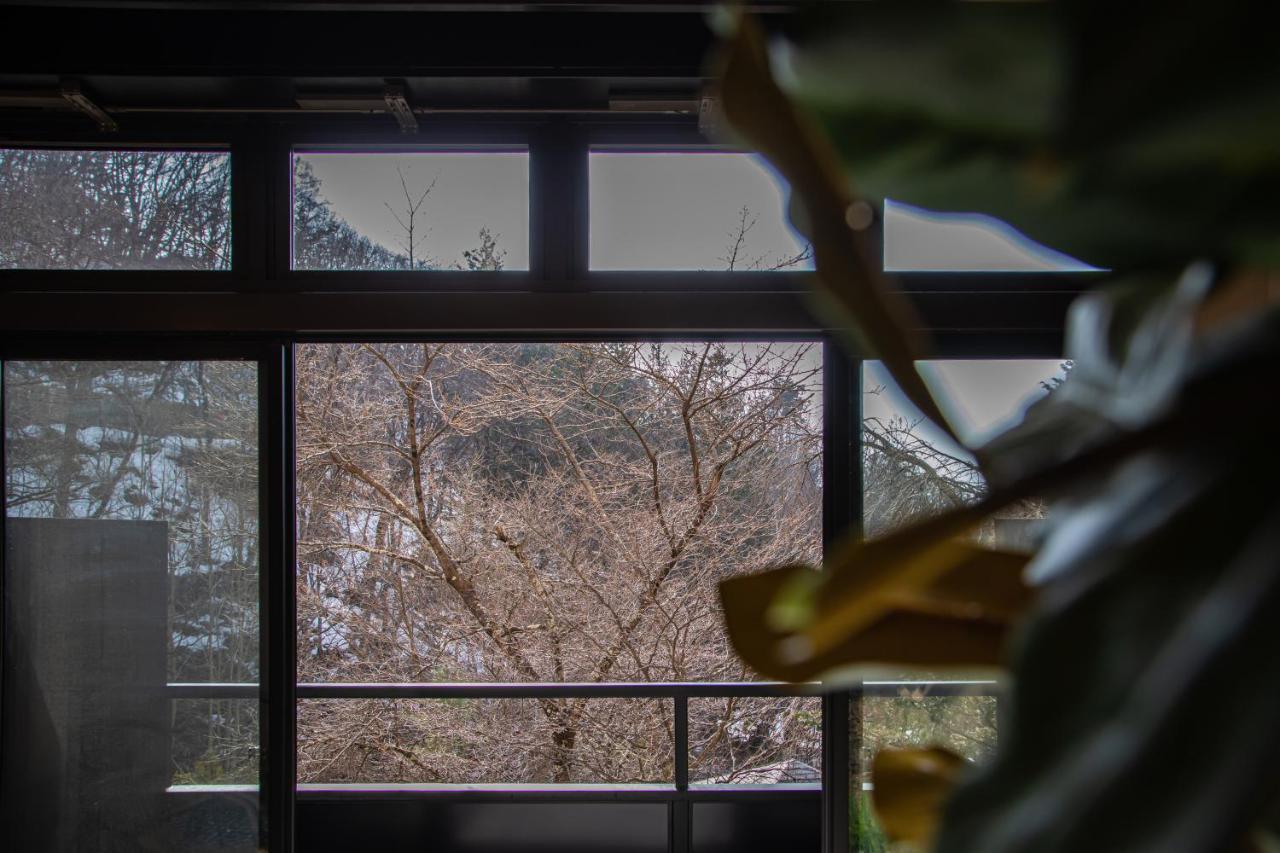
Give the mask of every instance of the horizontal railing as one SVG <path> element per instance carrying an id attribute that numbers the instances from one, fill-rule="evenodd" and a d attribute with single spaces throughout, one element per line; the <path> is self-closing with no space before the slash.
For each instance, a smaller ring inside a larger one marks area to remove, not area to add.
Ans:
<path id="1" fill-rule="evenodd" d="M 682 795 L 690 791 L 688 700 L 702 698 L 752 698 L 818 696 L 824 692 L 821 683 L 749 682 L 681 682 L 647 683 L 628 682 L 436 683 L 300 683 L 295 686 L 298 700 L 339 699 L 623 699 L 667 699 L 673 702 L 674 791 Z M 932 697 L 997 696 L 997 681 L 942 680 L 916 681 L 864 681 L 858 690 L 863 697 L 891 697 L 921 695 Z M 168 683 L 167 693 L 174 699 L 258 699 L 259 685 L 232 683 Z M 446 790 L 480 790 L 475 786 L 410 786 L 410 791 L 418 794 Z M 818 788 L 817 784 L 798 783 L 795 787 Z M 557 786 L 531 786 L 548 792 Z M 497 786 L 502 790 L 510 791 L 512 786 Z M 387 786 L 373 786 L 384 793 Z M 338 786 L 353 792 L 357 788 Z"/>
<path id="2" fill-rule="evenodd" d="M 327 699 L 588 698 L 710 698 L 816 696 L 825 692 L 821 683 L 753 682 L 544 682 L 516 683 L 464 682 L 398 683 L 394 682 L 350 683 L 299 683 L 296 687 L 297 699 Z M 862 682 L 860 694 L 869 697 L 894 697 L 922 692 L 929 697 L 996 696 L 999 686 L 997 681 L 975 680 L 889 680 Z M 246 683 L 192 683 L 168 683 L 167 692 L 174 698 L 252 699 L 259 697 L 259 685 Z"/>

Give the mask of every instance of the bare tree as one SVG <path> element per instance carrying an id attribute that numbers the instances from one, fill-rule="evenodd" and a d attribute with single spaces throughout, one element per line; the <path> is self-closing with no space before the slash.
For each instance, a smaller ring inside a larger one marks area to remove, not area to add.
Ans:
<path id="1" fill-rule="evenodd" d="M 299 351 L 299 482 L 308 484 L 299 605 L 308 640 L 299 666 L 315 679 L 567 681 L 729 679 L 748 677 L 725 643 L 713 592 L 719 578 L 781 560 L 817 558 L 820 540 L 818 365 L 811 345 L 513 344 L 317 345 Z M 547 700 L 533 703 L 540 718 L 515 727 L 501 714 L 485 727 L 491 748 L 512 731 L 541 733 L 537 751 L 489 748 L 484 757 L 543 755 L 543 765 L 504 770 L 564 781 L 611 767 L 628 779 L 655 771 L 654 755 L 670 755 L 670 722 L 665 704 L 630 711 L 617 701 Z M 303 773 L 355 772 L 331 763 L 337 749 L 367 770 L 389 760 L 397 777 L 415 778 L 422 769 L 371 742 L 363 728 L 334 727 L 331 707 L 311 749 L 304 738 Z"/>
<path id="2" fill-rule="evenodd" d="M 0 267 L 36 269 L 227 269 L 230 265 L 230 168 L 227 154 L 203 152 L 0 150 Z"/>
<path id="3" fill-rule="evenodd" d="M 728 233 L 728 249 L 719 259 L 727 271 L 749 270 L 754 271 L 775 271 L 798 268 L 813 258 L 812 246 L 807 244 L 797 253 L 778 256 L 771 254 L 753 254 L 749 252 L 749 235 L 758 223 L 758 216 L 752 212 L 749 206 L 744 205 L 738 210 L 736 226 Z"/>
<path id="4" fill-rule="evenodd" d="M 411 193 L 408 182 L 401 167 L 397 165 L 396 169 L 402 189 L 404 201 L 404 208 L 393 208 L 389 202 L 383 203 L 400 227 L 402 232 L 398 240 L 407 264 L 406 268 L 412 270 L 433 268 L 430 258 L 419 258 L 417 255 L 426 239 L 429 230 L 423 226 L 419 219 L 420 210 L 435 187 L 439 176 L 435 178 L 418 193 Z"/>

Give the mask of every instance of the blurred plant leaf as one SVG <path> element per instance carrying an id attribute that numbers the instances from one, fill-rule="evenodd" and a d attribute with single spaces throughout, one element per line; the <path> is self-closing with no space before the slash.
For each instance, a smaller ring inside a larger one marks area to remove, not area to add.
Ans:
<path id="1" fill-rule="evenodd" d="M 994 662 L 1004 635 L 1015 637 L 1013 702 L 996 762 L 958 788 L 946 809 L 934 853 L 1197 853 L 1227 849 L 1249 836 L 1280 784 L 1280 664 L 1280 505 L 1272 495 L 1280 472 L 1280 410 L 1268 392 L 1280 371 L 1280 319 L 1271 269 L 1280 262 L 1280 61 L 1245 0 L 1130 4 L 1124 17 L 1097 0 L 1053 4 L 816 3 L 817 15 L 792 18 L 772 57 L 792 102 L 773 86 L 759 33 L 742 25 L 730 43 L 725 115 L 792 180 L 792 219 L 814 239 L 823 291 L 868 339 L 866 236 L 835 240 L 854 192 L 831 173 L 839 167 L 873 198 L 998 216 L 1052 248 L 1127 274 L 1113 290 L 1083 299 L 1070 317 L 1071 377 L 1016 428 L 979 451 L 992 491 L 984 500 L 874 541 L 843 546 L 820 573 L 793 566 L 722 586 L 730 636 L 749 663 L 776 678 L 853 677 L 840 668 L 881 662 L 943 664 L 963 656 Z M 1032 495 L 1054 497 L 1045 545 L 1028 568 L 1038 602 L 1016 634 L 1008 634 L 1021 592 L 1001 608 L 961 566 L 982 567 L 958 548 L 955 539 L 996 508 Z M 890 372 L 914 375 L 901 357 Z"/>
<path id="2" fill-rule="evenodd" d="M 1074 364 L 1069 380 L 1028 409 L 1020 423 L 976 451 L 986 475 L 995 485 L 1013 482 L 1056 461 L 1069 459 L 1112 435 L 1150 423 L 1176 406 L 1187 374 L 1197 313 L 1215 282 L 1215 270 L 1204 262 L 1190 266 L 1172 287 L 1165 281 L 1143 276 L 1120 279 L 1105 290 L 1079 297 L 1070 308 L 1065 356 Z"/>
<path id="3" fill-rule="evenodd" d="M 864 666 L 887 664 L 927 667 L 1000 666 L 1010 624 L 1031 604 L 1031 592 L 1020 579 L 1027 555 L 988 550 L 950 538 L 930 542 L 923 537 L 897 535 L 870 543 L 850 543 L 832 565 L 838 572 L 825 575 L 798 564 L 725 581 L 720 588 L 730 639 L 747 664 L 768 677 L 794 681 L 822 678 L 843 682 L 857 680 L 860 674 L 847 668 L 852 661 Z M 968 524 L 968 517 L 957 517 L 936 528 L 940 532 Z"/>
<path id="4" fill-rule="evenodd" d="M 873 798 L 876 814 L 881 826 L 891 841 L 927 845 L 934 836 L 941 815 L 943 802 L 967 764 L 962 757 L 945 749 L 935 747 L 923 749 L 883 749 L 875 757 L 872 770 Z"/>
<path id="5" fill-rule="evenodd" d="M 1280 682 L 1274 650 L 1280 647 L 1280 566 L 1280 512 L 1259 488 L 1277 472 L 1274 458 L 1262 464 L 1246 450 L 1222 470 L 1212 471 L 1200 456 L 1206 448 L 1188 446 L 1183 459 L 1145 465 L 1151 499 L 1167 509 L 1166 523 L 1119 548 L 1107 531 L 1072 549 L 1071 566 L 1056 573 L 1013 661 L 1017 672 L 1005 747 L 984 774 L 957 790 L 937 850 L 941 853 L 1054 853 L 1079 850 L 1178 853 L 1219 849 L 1224 840 L 1243 836 L 1264 796 L 1274 788 L 1280 752 L 1280 692 L 1262 686 Z M 1198 492 L 1189 500 L 1183 463 L 1192 463 Z M 1105 502 L 1078 511 L 1107 512 Z M 1177 497 L 1162 503 L 1161 488 Z M 1139 476 L 1131 466 L 1122 475 Z"/>
<path id="6" fill-rule="evenodd" d="M 1252 17 L 1246 0 L 1129 4 L 1119 17 L 1111 4 L 1095 2 L 987 4 L 898 1 L 892 3 L 816 4 L 811 15 L 799 17 L 773 54 L 785 89 L 832 138 L 845 168 L 869 198 L 895 200 L 936 210 L 981 212 L 1003 219 L 1041 243 L 1104 268 L 1179 267 L 1195 256 L 1210 256 L 1257 264 L 1280 262 L 1280 211 L 1273 202 L 1280 184 L 1280 70 L 1269 35 L 1244 23 Z"/>
<path id="7" fill-rule="evenodd" d="M 879 251 L 868 242 L 876 232 L 851 228 L 847 218 L 857 199 L 830 143 L 805 115 L 796 110 L 774 82 L 762 34 L 752 19 L 738 17 L 722 58 L 719 91 L 724 116 L 751 147 L 765 155 L 790 183 L 796 223 L 805 227 L 813 245 L 821 290 L 817 295 L 824 315 L 838 319 L 837 326 L 852 331 L 858 349 L 880 359 L 908 399 L 930 420 L 954 437 L 951 428 L 915 368 L 915 361 L 928 356 L 912 307 L 886 281 L 878 261 Z"/>
<path id="8" fill-rule="evenodd" d="M 1092 337 L 1085 348 L 1087 388 L 1042 402 L 1039 413 L 995 444 L 1019 449 L 1013 474 L 1080 450 L 1061 446 L 1064 425 L 1087 423 L 1093 435 L 1132 435 L 1159 422 L 1181 424 L 1158 441 L 1135 442 L 1121 463 L 1077 480 L 1051 513 L 1048 538 L 1027 572 L 1040 589 L 1039 601 L 1016 646 L 1011 714 L 1001 722 L 1006 738 L 995 762 L 956 792 L 939 837 L 937 853 L 1061 853 L 1083 849 L 1119 853 L 1217 851 L 1246 836 L 1260 809 L 1280 786 L 1280 692 L 1255 686 L 1280 682 L 1280 618 L 1280 510 L 1272 489 L 1280 470 L 1273 437 L 1280 431 L 1280 409 L 1251 402 L 1280 372 L 1280 311 L 1191 338 L 1189 333 L 1207 290 L 1191 270 L 1165 297 L 1147 301 L 1134 324 L 1131 289 L 1093 297 L 1095 304 L 1079 313 L 1073 340 Z"/>

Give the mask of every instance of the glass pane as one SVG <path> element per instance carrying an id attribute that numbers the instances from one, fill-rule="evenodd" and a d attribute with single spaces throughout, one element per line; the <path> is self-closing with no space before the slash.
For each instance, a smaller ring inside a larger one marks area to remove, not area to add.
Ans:
<path id="1" fill-rule="evenodd" d="M 102 851 L 131 849 L 258 850 L 257 800 L 243 786 L 257 787 L 260 759 L 257 699 L 252 698 L 259 671 L 258 384 L 255 364 L 235 361 L 11 361 L 4 365 L 5 467 L 4 661 L 6 677 L 3 714 L 5 820 L 33 839 L 27 849 Z M 169 682 L 247 683 L 249 699 L 185 699 Z"/>
<path id="2" fill-rule="evenodd" d="M 545 784 L 671 783 L 673 777 L 671 700 L 609 699 L 538 699 L 350 700 L 306 700 L 298 704 L 299 782 L 310 783 Z"/>
<path id="3" fill-rule="evenodd" d="M 1095 267 L 1035 242 L 1005 222 L 986 215 L 971 213 L 939 213 L 886 199 L 884 207 L 884 270 L 893 271 L 1077 272 L 1098 271 Z"/>
<path id="4" fill-rule="evenodd" d="M 488 344 L 455 342 L 427 344 L 314 344 L 297 348 L 298 369 L 299 679 L 312 682 L 515 681 L 519 682 L 739 680 L 749 677 L 724 638 L 716 584 L 723 577 L 791 560 L 818 561 L 821 541 L 821 348 L 815 343 L 552 343 Z"/>
<path id="5" fill-rule="evenodd" d="M 987 487 L 972 455 L 927 423 L 899 391 L 880 362 L 863 362 L 863 436 L 864 515 L 868 536 L 877 537 L 910 522 L 980 498 Z M 891 747 L 944 746 L 977 763 L 989 758 L 995 747 L 997 729 L 995 683 L 977 683 L 962 687 L 926 679 L 988 678 L 990 673 L 916 673 L 901 673 L 905 681 L 890 695 L 852 696 L 849 725 L 851 741 L 849 823 L 851 851 L 890 850 L 871 808 L 871 761 L 878 750 Z M 1053 391 L 1071 370 L 1071 362 L 1037 359 L 922 361 L 916 366 L 963 440 L 976 446 L 1017 422 L 1031 404 Z M 976 531 L 984 545 L 1029 550 L 1047 508 L 1042 500 L 1030 499 L 1007 508 Z"/>
<path id="6" fill-rule="evenodd" d="M 885 748 L 917 748 L 941 746 L 958 754 L 975 764 L 985 761 L 995 753 L 997 730 L 997 699 L 993 696 L 930 696 L 930 685 L 922 684 L 916 687 L 903 687 L 895 697 L 863 697 L 862 766 L 867 769 L 863 781 L 870 783 L 869 770 L 875 754 Z"/>
<path id="7" fill-rule="evenodd" d="M 301 270 L 461 270 L 529 270 L 529 164 L 527 152 L 419 152 L 299 153 L 294 156 L 293 268 Z"/>
<path id="8" fill-rule="evenodd" d="M 822 715 L 821 700 L 816 697 L 786 697 L 782 698 L 739 698 L 693 699 L 689 701 L 690 752 L 689 761 L 690 782 L 694 785 L 765 785 L 821 783 L 821 737 Z"/>
<path id="9" fill-rule="evenodd" d="M 172 786 L 257 785 L 260 767 L 259 742 L 259 703 L 257 699 L 202 699 L 175 699 L 172 706 L 173 734 L 172 759 L 173 767 Z"/>
<path id="10" fill-rule="evenodd" d="M 230 268 L 230 158 L 226 153 L 181 151 L 80 151 L 0 148 L 0 268 L 79 270 L 226 270 Z"/>
<path id="11" fill-rule="evenodd" d="M 880 363 L 870 360 L 863 365 L 863 442 L 864 520 L 868 536 L 877 536 L 912 520 L 978 499 L 987 488 L 972 456 L 921 417 L 900 392 Z M 1070 363 L 1040 359 L 1010 359 L 1006 360 L 939 360 L 920 362 L 918 368 L 962 438 L 977 445 L 1018 421 L 1027 407 L 1059 384 L 1070 369 Z M 980 533 L 990 544 L 1025 545 L 1045 510 L 1042 501 L 1030 500 L 1006 510 Z"/>
<path id="12" fill-rule="evenodd" d="M 893 695 L 852 695 L 849 718 L 851 755 L 849 771 L 849 853 L 893 850 L 877 820 L 872 801 L 874 789 L 872 771 L 874 756 L 883 749 L 941 746 L 961 756 L 974 765 L 982 764 L 994 756 L 997 742 L 998 712 L 995 685 L 975 683 L 962 688 L 956 682 L 904 682 Z"/>
<path id="13" fill-rule="evenodd" d="M 756 271 L 813 269 L 812 258 L 807 242 L 791 228 L 786 218 L 787 192 L 783 180 L 758 155 L 708 152 L 632 153 L 597 151 L 590 154 L 590 269 L 603 271 L 646 270 Z"/>

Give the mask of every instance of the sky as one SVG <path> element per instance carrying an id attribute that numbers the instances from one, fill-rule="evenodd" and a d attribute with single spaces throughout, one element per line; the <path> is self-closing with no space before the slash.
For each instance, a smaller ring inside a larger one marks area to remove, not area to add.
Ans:
<path id="1" fill-rule="evenodd" d="M 768 266 L 801 253 L 807 244 L 786 222 L 786 183 L 756 155 L 733 153 L 634 153 L 594 152 L 590 158 L 590 268 L 598 270 L 723 270 L 741 222 L 741 208 L 748 207 L 750 227 L 744 244 L 746 261 L 735 266 L 740 270 L 759 258 Z M 796 268 L 812 269 L 811 262 Z"/>
<path id="2" fill-rule="evenodd" d="M 1008 224 L 989 216 L 972 213 L 935 212 L 886 199 L 884 214 L 884 270 L 892 271 L 1072 272 L 1093 271 L 1097 268 L 1033 241 Z"/>
<path id="3" fill-rule="evenodd" d="M 748 268 L 753 260 L 767 267 L 800 253 L 807 243 L 786 221 L 787 189 L 785 181 L 757 154 L 714 152 L 595 152 L 590 154 L 590 268 L 597 270 L 723 270 L 746 206 L 751 225 L 737 269 Z M 404 203 L 398 168 L 415 196 L 435 181 L 421 214 L 429 229 L 423 249 L 446 268 L 460 261 L 464 250 L 477 246 L 479 228 L 489 227 L 507 253 L 506 269 L 528 269 L 529 161 L 525 152 L 426 152 L 404 153 L 310 153 L 298 155 L 311 164 L 334 211 L 370 239 L 399 252 L 404 234 L 387 205 L 401 209 Z M 887 200 L 885 206 L 885 266 L 890 271 L 1083 271 L 1095 268 L 1034 242 L 1000 220 L 974 213 L 937 213 Z"/>
<path id="4" fill-rule="evenodd" d="M 934 360 L 919 362 L 918 368 L 945 415 L 952 420 L 958 435 L 971 445 L 980 445 L 1004 429 L 1017 423 L 1027 407 L 1046 393 L 1040 384 L 1062 374 L 1061 359 L 987 359 L 983 360 Z M 912 422 L 921 416 L 899 391 L 880 362 L 864 362 L 863 385 L 863 416 L 889 420 L 899 416 Z M 921 425 L 919 436 L 931 442 L 949 443 L 938 429 L 926 423 Z M 878 393 L 864 393 L 881 388 Z"/>

